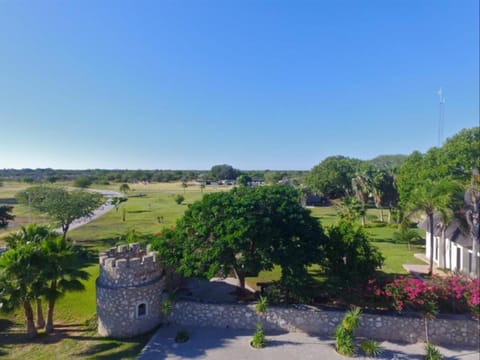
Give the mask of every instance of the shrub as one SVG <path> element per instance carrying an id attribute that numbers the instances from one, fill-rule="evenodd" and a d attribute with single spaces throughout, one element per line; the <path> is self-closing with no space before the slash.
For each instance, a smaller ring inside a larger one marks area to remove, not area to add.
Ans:
<path id="1" fill-rule="evenodd" d="M 184 196 L 180 194 L 176 194 L 174 198 L 174 200 L 179 206 L 185 199 L 185 197 Z"/>
<path id="2" fill-rule="evenodd" d="M 341 221 L 340 223 L 329 228 L 327 240 L 323 248 L 325 258 L 323 265 L 327 271 L 339 277 L 339 279 L 348 284 L 352 284 L 365 283 L 369 277 L 373 275 L 377 269 L 382 266 L 384 259 L 378 248 L 373 245 L 368 236 L 362 228 L 346 221 Z"/>
<path id="3" fill-rule="evenodd" d="M 435 292 L 435 287 L 419 279 L 407 277 L 399 277 L 392 282 L 386 285 L 385 291 L 385 295 L 393 300 L 393 305 L 396 310 L 400 312 L 406 309 L 412 311 L 418 311 L 428 318 L 434 317 L 437 312 L 437 302 L 438 296 Z"/>
<path id="4" fill-rule="evenodd" d="M 352 334 L 346 330 L 342 326 L 338 326 L 335 331 L 336 349 L 339 354 L 347 356 L 352 356 L 355 354 L 355 350 L 353 338 Z"/>
<path id="5" fill-rule="evenodd" d="M 371 357 L 377 357 L 381 355 L 383 351 L 378 342 L 374 340 L 366 340 L 361 343 L 361 347 L 366 356 Z"/>
<path id="6" fill-rule="evenodd" d="M 257 348 L 261 348 L 265 347 L 266 343 L 266 339 L 264 333 L 263 325 L 259 322 L 257 322 L 256 326 L 256 330 L 253 335 L 253 337 L 251 343 L 252 347 Z"/>
<path id="7" fill-rule="evenodd" d="M 267 297 L 263 296 L 260 296 L 258 301 L 255 307 L 256 311 L 258 314 L 262 314 L 266 312 L 267 311 L 268 301 Z"/>
<path id="8" fill-rule="evenodd" d="M 440 352 L 434 345 L 430 343 L 426 343 L 425 346 L 425 353 L 424 360 L 439 360 L 443 359 L 443 358 Z"/>
<path id="9" fill-rule="evenodd" d="M 449 308 L 454 312 L 459 312 L 463 313 L 468 311 L 478 319 L 480 316 L 480 284 L 479 279 L 471 279 L 466 276 L 450 276 L 445 278 L 434 276 L 431 280 L 439 299 L 440 307 Z"/>
<path id="10" fill-rule="evenodd" d="M 183 343 L 188 341 L 189 339 L 189 335 L 187 331 L 183 330 L 179 331 L 178 331 L 175 337 L 175 342 L 179 343 Z"/>
<path id="11" fill-rule="evenodd" d="M 353 356 L 355 353 L 355 348 L 354 344 L 353 333 L 357 327 L 358 327 L 361 313 L 361 309 L 358 307 L 353 307 L 351 310 L 347 311 L 344 317 L 341 322 L 337 327 L 335 331 L 336 349 L 339 354 L 347 356 Z"/>

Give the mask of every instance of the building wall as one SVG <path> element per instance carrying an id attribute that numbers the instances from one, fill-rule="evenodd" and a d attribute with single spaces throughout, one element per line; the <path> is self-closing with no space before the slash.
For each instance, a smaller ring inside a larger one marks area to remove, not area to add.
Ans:
<path id="1" fill-rule="evenodd" d="M 115 337 L 131 337 L 149 331 L 158 325 L 162 318 L 161 311 L 162 293 L 165 288 L 164 268 L 156 261 L 156 255 L 148 249 L 144 252 L 136 243 L 129 246 L 121 246 L 112 248 L 100 254 L 100 274 L 96 282 L 96 296 L 98 329 L 99 335 Z"/>
<path id="2" fill-rule="evenodd" d="M 186 326 L 215 327 L 225 328 L 254 329 L 258 318 L 263 323 L 266 330 L 276 330 L 297 331 L 326 336 L 333 336 L 336 327 L 340 322 L 344 315 L 343 311 L 321 309 L 304 305 L 285 307 L 270 306 L 267 312 L 261 316 L 256 315 L 254 305 L 201 303 L 186 301 L 181 301 L 176 303 L 170 320 L 178 324 Z M 369 314 L 365 313 L 361 315 L 360 325 L 355 335 L 380 340 L 414 343 L 420 341 L 425 341 L 425 326 L 424 319 L 416 314 L 403 315 L 387 314 Z M 428 321 L 430 341 L 439 345 L 453 345 L 467 347 L 478 348 L 478 334 L 480 330 L 480 322 L 461 316 L 443 317 Z"/>

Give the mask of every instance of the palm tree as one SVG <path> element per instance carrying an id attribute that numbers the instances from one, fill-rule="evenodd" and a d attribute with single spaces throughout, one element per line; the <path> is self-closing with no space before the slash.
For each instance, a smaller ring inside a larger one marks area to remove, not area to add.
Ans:
<path id="1" fill-rule="evenodd" d="M 0 258 L 0 298 L 0 308 L 4 311 L 11 311 L 20 307 L 23 307 L 25 317 L 27 337 L 35 337 L 37 332 L 34 321 L 34 313 L 30 302 L 39 297 L 33 285 L 38 283 L 44 257 L 42 255 L 38 245 L 33 243 L 29 243 L 17 248 L 13 248 L 4 253 Z"/>
<path id="2" fill-rule="evenodd" d="M 38 245 L 46 238 L 57 236 L 48 226 L 32 223 L 25 226 L 21 225 L 18 231 L 9 235 L 6 239 L 7 246 L 13 249 L 17 249 L 27 244 L 34 244 Z M 45 326 L 45 322 L 42 309 L 42 301 L 41 297 L 44 289 L 45 279 L 42 279 L 39 275 L 36 282 L 31 284 L 33 292 L 37 294 L 36 301 L 36 324 L 37 328 L 42 328 Z"/>
<path id="3" fill-rule="evenodd" d="M 431 275 L 433 271 L 434 248 L 434 216 L 435 212 L 446 212 L 453 207 L 455 195 L 459 185 L 446 180 L 434 181 L 428 179 L 415 189 L 408 205 L 408 207 L 412 212 L 421 211 L 426 214 L 428 222 L 430 237 L 430 248 L 429 271 L 429 275 Z"/>
<path id="4" fill-rule="evenodd" d="M 472 258 L 471 275 L 474 277 L 478 277 L 479 273 L 477 255 L 480 243 L 480 179 L 478 169 L 474 169 L 472 172 L 472 177 L 471 184 L 465 195 L 465 201 L 467 209 L 465 216 L 472 244 Z"/>
<path id="5" fill-rule="evenodd" d="M 46 261 L 43 272 L 42 277 L 48 280 L 48 286 L 45 292 L 45 295 L 48 301 L 47 316 L 47 320 L 45 326 L 46 333 L 52 332 L 54 327 L 53 324 L 53 316 L 56 300 L 61 297 L 67 292 L 74 291 L 81 291 L 85 289 L 84 284 L 79 280 L 86 280 L 90 277 L 87 272 L 80 269 L 77 263 L 76 255 L 71 244 L 60 236 L 56 236 L 58 237 L 45 239 L 42 243 L 42 249 L 45 255 Z"/>

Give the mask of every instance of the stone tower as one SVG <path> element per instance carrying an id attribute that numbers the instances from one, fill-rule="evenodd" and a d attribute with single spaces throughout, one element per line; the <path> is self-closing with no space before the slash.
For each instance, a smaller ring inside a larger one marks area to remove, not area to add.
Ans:
<path id="1" fill-rule="evenodd" d="M 103 336 L 120 337 L 131 337 L 149 331 L 159 324 L 162 316 L 161 311 L 162 293 L 165 287 L 165 279 L 163 267 L 157 261 L 156 254 L 150 251 L 150 247 L 145 251 L 140 248 L 139 244 L 132 244 L 128 246 L 124 245 L 112 248 L 100 254 L 99 260 L 100 264 L 100 274 L 96 282 L 96 298 L 98 325 L 98 333 Z"/>

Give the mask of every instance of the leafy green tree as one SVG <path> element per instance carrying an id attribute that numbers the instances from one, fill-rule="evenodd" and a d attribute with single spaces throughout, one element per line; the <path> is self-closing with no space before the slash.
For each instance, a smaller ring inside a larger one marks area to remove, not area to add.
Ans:
<path id="1" fill-rule="evenodd" d="M 93 182 L 91 178 L 87 176 L 78 176 L 74 181 L 74 186 L 80 188 L 84 189 L 90 187 Z"/>
<path id="2" fill-rule="evenodd" d="M 8 226 L 9 221 L 11 221 L 15 219 L 15 215 L 12 214 L 13 208 L 13 206 L 5 205 L 0 205 L 0 229 L 5 228 Z"/>
<path id="3" fill-rule="evenodd" d="M 275 185 L 279 183 L 286 175 L 286 173 L 278 171 L 267 171 L 264 173 L 264 177 L 265 183 L 272 185 Z"/>
<path id="4" fill-rule="evenodd" d="M 355 198 L 346 196 L 342 200 L 340 204 L 337 209 L 340 218 L 350 222 L 355 222 L 360 217 L 363 226 L 365 226 L 366 209 L 364 204 L 363 204 Z"/>
<path id="5" fill-rule="evenodd" d="M 124 194 L 127 194 L 130 190 L 130 188 L 128 184 L 126 183 L 124 183 L 120 185 L 119 190 L 121 192 Z"/>
<path id="6" fill-rule="evenodd" d="M 200 190 L 202 195 L 203 195 L 203 191 L 204 191 L 206 185 L 203 183 L 201 183 L 200 186 Z"/>
<path id="7" fill-rule="evenodd" d="M 184 195 L 186 193 L 186 189 L 188 186 L 188 184 L 186 180 L 182 180 L 181 185 L 184 191 Z"/>
<path id="8" fill-rule="evenodd" d="M 327 241 L 322 248 L 324 252 L 324 257 L 323 266 L 329 274 L 332 274 L 347 284 L 351 284 L 359 282 L 365 282 L 377 269 L 383 265 L 384 259 L 381 253 L 371 242 L 368 236 L 362 228 L 342 219 L 339 223 L 328 228 L 327 233 Z"/>
<path id="9" fill-rule="evenodd" d="M 252 179 L 249 175 L 243 174 L 237 178 L 237 184 L 240 186 L 248 186 Z"/>
<path id="10" fill-rule="evenodd" d="M 469 234 L 472 242 L 472 260 L 471 275 L 478 278 L 479 276 L 478 260 L 477 255 L 480 245 L 480 178 L 477 167 L 472 173 L 472 177 L 470 186 L 465 195 L 465 199 L 466 209 L 465 218 L 468 225 Z"/>
<path id="11" fill-rule="evenodd" d="M 15 249 L 11 249 L 0 256 L 0 309 L 7 312 L 12 311 L 18 308 L 23 308 L 25 318 L 27 337 L 35 337 L 37 333 L 34 320 L 34 314 L 31 302 L 37 298 L 38 294 L 35 290 L 33 285 L 38 283 L 43 263 L 43 258 L 37 244 L 30 243 Z"/>
<path id="12" fill-rule="evenodd" d="M 430 236 L 430 250 L 429 273 L 431 275 L 433 270 L 434 232 L 434 216 L 435 212 L 445 212 L 455 204 L 455 198 L 458 193 L 458 184 L 452 182 L 446 179 L 438 181 L 432 181 L 427 179 L 424 183 L 417 187 L 413 192 L 408 205 L 408 209 L 412 212 L 422 211 L 427 217 Z"/>
<path id="13" fill-rule="evenodd" d="M 220 165 L 216 165 L 212 167 L 210 173 L 213 179 L 218 180 L 235 180 L 240 174 L 240 170 L 234 168 L 230 165 L 224 164 Z"/>
<path id="14" fill-rule="evenodd" d="M 400 231 L 397 231 L 393 233 L 393 238 L 395 242 L 402 243 L 406 243 L 408 247 L 409 251 L 411 248 L 411 244 L 417 241 L 419 241 L 423 239 L 418 232 L 414 229 L 408 228 L 408 226 L 404 226 L 400 225 Z"/>
<path id="15" fill-rule="evenodd" d="M 389 223 L 391 218 L 391 209 L 397 206 L 398 200 L 398 194 L 395 186 L 394 179 L 393 175 L 384 170 L 376 170 L 373 174 L 371 181 L 371 187 L 376 207 L 380 209 L 381 219 L 382 223 L 384 220 L 383 209 L 385 208 L 389 209 Z"/>
<path id="16" fill-rule="evenodd" d="M 342 156 L 332 156 L 325 159 L 319 164 L 313 167 L 310 172 L 306 175 L 305 180 L 307 186 L 317 192 L 321 193 L 329 198 L 338 198 L 344 196 L 352 191 L 352 183 L 351 181 L 354 177 L 361 162 L 361 160 L 349 158 Z"/>
<path id="17" fill-rule="evenodd" d="M 76 254 L 71 243 L 68 243 L 62 236 L 46 238 L 42 243 L 42 249 L 44 256 L 44 265 L 42 271 L 42 277 L 49 282 L 45 291 L 45 296 L 48 301 L 47 318 L 45 328 L 46 333 L 52 332 L 54 328 L 53 322 L 54 308 L 57 300 L 63 296 L 68 292 L 85 290 L 85 288 L 81 280 L 88 280 L 89 274 L 85 271 L 80 269 Z"/>
<path id="18" fill-rule="evenodd" d="M 103 202 L 103 196 L 98 193 L 82 191 L 68 191 L 62 188 L 42 186 L 28 188 L 28 189 L 17 194 L 17 199 L 24 204 L 28 203 L 28 193 L 30 197 L 30 205 L 36 210 L 47 214 L 55 221 L 59 223 L 62 229 L 63 237 L 66 238 L 67 233 L 72 222 L 77 219 L 91 215 L 95 209 L 99 207 Z"/>
<path id="19" fill-rule="evenodd" d="M 170 265 L 174 265 L 184 275 L 210 278 L 219 273 L 226 275 L 232 271 L 236 274 L 241 287 L 245 288 L 245 277 L 256 276 L 262 270 L 271 270 L 276 263 L 282 267 L 282 281 L 286 284 L 292 284 L 295 279 L 304 278 L 307 266 L 319 260 L 322 254 L 317 250 L 324 240 L 324 234 L 317 220 L 311 217 L 309 211 L 300 206 L 298 192 L 289 186 L 276 186 L 274 187 L 237 187 L 230 191 L 205 195 L 202 199 L 189 206 L 183 217 L 179 219 L 174 231 L 162 231 L 162 237 L 153 245 L 166 257 L 170 256 Z"/>
<path id="20" fill-rule="evenodd" d="M 110 200 L 110 202 L 114 207 L 117 213 L 121 204 L 129 200 L 125 197 L 112 197 Z"/>
<path id="21" fill-rule="evenodd" d="M 184 196 L 180 194 L 176 194 L 174 197 L 174 201 L 179 205 L 182 204 L 185 199 L 185 197 Z"/>
<path id="22" fill-rule="evenodd" d="M 20 225 L 19 230 L 7 236 L 5 239 L 7 246 L 12 249 L 17 249 L 28 244 L 33 244 L 39 246 L 45 239 L 58 236 L 48 226 L 33 224 L 29 224 L 26 226 Z M 36 312 L 37 318 L 36 320 L 37 328 L 43 328 L 45 324 L 42 307 L 42 301 L 41 296 L 44 291 L 44 287 L 46 279 L 41 276 L 38 276 L 37 281 L 31 284 L 33 291 L 36 295 Z"/>

